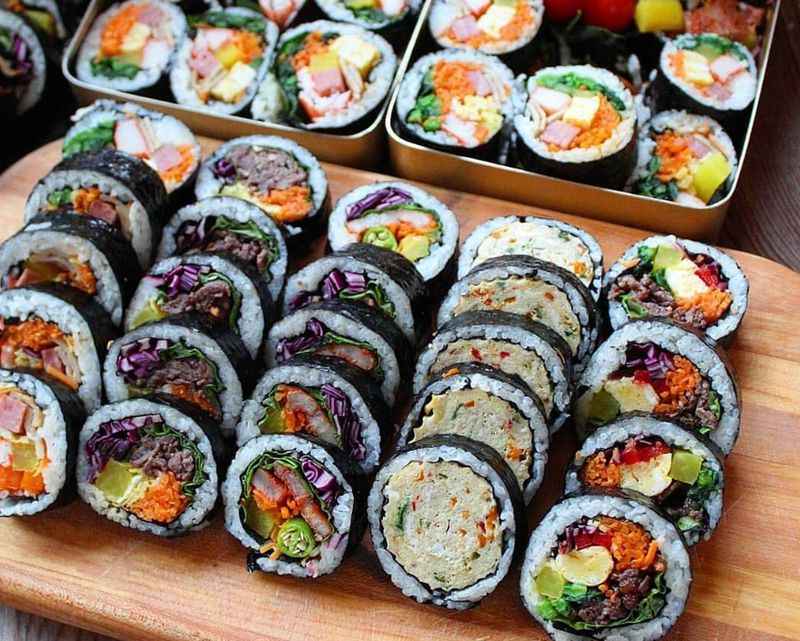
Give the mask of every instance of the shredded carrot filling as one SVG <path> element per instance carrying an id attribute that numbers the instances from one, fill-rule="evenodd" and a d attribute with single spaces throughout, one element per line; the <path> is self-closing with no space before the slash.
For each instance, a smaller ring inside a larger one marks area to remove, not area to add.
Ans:
<path id="1" fill-rule="evenodd" d="M 526 28 L 535 23 L 535 16 L 528 2 L 518 2 L 514 17 L 505 25 L 501 28 L 499 38 L 495 38 L 486 32 L 482 32 L 466 41 L 470 47 L 477 48 L 485 44 L 500 41 L 514 41 L 521 37 Z M 451 28 L 450 39 L 457 40 Z"/>
<path id="2" fill-rule="evenodd" d="M 678 135 L 671 131 L 667 131 L 660 134 L 656 137 L 656 148 L 655 153 L 660 161 L 660 165 L 657 176 L 662 182 L 669 182 L 677 172 L 681 170 L 688 163 L 692 160 L 693 154 L 690 148 L 686 137 Z"/>
<path id="3" fill-rule="evenodd" d="M 73 195 L 73 205 L 76 211 L 80 213 L 86 213 L 93 202 L 101 198 L 102 194 L 98 187 L 89 187 L 76 190 Z"/>
<path id="4" fill-rule="evenodd" d="M 681 78 L 685 78 L 684 59 L 684 52 L 680 50 L 670 55 L 670 62 L 673 68 L 675 75 Z"/>
<path id="5" fill-rule="evenodd" d="M 35 473 L 27 471 L 15 471 L 9 466 L 0 466 L 0 491 L 5 491 L 23 494 L 29 496 L 37 496 L 44 492 L 45 488 L 42 473 Z"/>
<path id="6" fill-rule="evenodd" d="M 16 348 L 27 348 L 38 351 L 64 341 L 64 334 L 56 324 L 47 322 L 36 317 L 16 324 L 6 325 L 0 337 L 0 345 L 6 345 Z"/>
<path id="7" fill-rule="evenodd" d="M 328 45 L 323 41 L 320 33 L 316 32 L 309 33 L 304 41 L 303 48 L 295 54 L 292 59 L 292 67 L 297 71 L 309 65 L 312 56 L 319 53 L 323 53 L 328 50 Z"/>
<path id="8" fill-rule="evenodd" d="M 667 373 L 665 379 L 665 387 L 660 393 L 661 401 L 653 410 L 658 414 L 672 414 L 676 413 L 686 406 L 691 399 L 694 392 L 701 380 L 700 374 L 693 364 L 686 358 L 676 355 L 673 360 L 674 369 Z"/>
<path id="9" fill-rule="evenodd" d="M 192 145 L 183 145 L 176 147 L 181 156 L 181 162 L 165 171 L 160 173 L 162 180 L 167 183 L 178 183 L 185 177 L 190 170 L 195 160 L 194 151 Z"/>
<path id="10" fill-rule="evenodd" d="M 688 309 L 697 308 L 701 310 L 707 323 L 711 324 L 717 321 L 728 309 L 732 303 L 732 297 L 729 291 L 725 290 L 711 289 L 710 290 L 700 293 L 689 299 L 681 299 L 677 301 L 678 307 L 682 309 Z"/>
<path id="11" fill-rule="evenodd" d="M 144 496 L 134 503 L 131 507 L 131 511 L 143 520 L 164 523 L 169 523 L 175 520 L 184 510 L 188 503 L 188 498 L 183 494 L 181 483 L 172 472 L 161 473 L 155 484 L 149 487 Z"/>
<path id="12" fill-rule="evenodd" d="M 598 94 L 600 101 L 599 109 L 595 115 L 590 127 L 577 135 L 570 145 L 570 149 L 577 148 L 591 148 L 599 145 L 603 143 L 611 137 L 614 131 L 621 121 L 620 115 L 603 94 Z"/>
<path id="13" fill-rule="evenodd" d="M 245 64 L 249 64 L 262 55 L 263 50 L 262 45 L 262 41 L 255 33 L 243 29 L 235 33 L 230 43 L 238 49 Z"/>
<path id="14" fill-rule="evenodd" d="M 101 46 L 100 50 L 103 57 L 112 57 L 120 54 L 123 42 L 125 37 L 138 20 L 141 10 L 140 5 L 134 4 L 128 4 L 115 14 L 107 23 L 101 35 Z"/>
<path id="15" fill-rule="evenodd" d="M 213 416 L 219 416 L 219 410 L 211 400 L 201 391 L 195 390 L 192 385 L 186 384 L 179 384 L 173 383 L 169 385 L 169 393 L 179 398 L 195 405 Z"/>
<path id="16" fill-rule="evenodd" d="M 268 195 L 262 197 L 262 201 L 266 204 L 280 207 L 280 211 L 271 214 L 273 218 L 283 223 L 299 221 L 306 217 L 311 209 L 311 196 L 309 187 L 304 185 L 295 185 L 285 189 L 279 189 L 271 190 Z"/>
<path id="17" fill-rule="evenodd" d="M 611 552 L 615 562 L 615 572 L 621 572 L 630 568 L 645 570 L 654 563 L 658 550 L 658 545 L 646 531 L 639 525 L 631 522 L 605 517 L 600 517 L 600 530 L 612 534 L 612 541 Z"/>
<path id="18" fill-rule="evenodd" d="M 473 82 L 469 77 L 469 72 L 481 72 L 481 67 L 476 64 L 457 62 L 449 62 L 440 60 L 434 65 L 433 80 L 435 94 L 440 102 L 443 113 L 448 113 L 451 109 L 452 99 L 460 100 L 475 93 Z"/>
<path id="19" fill-rule="evenodd" d="M 583 480 L 586 484 L 592 487 L 603 487 L 612 488 L 619 487 L 621 482 L 621 475 L 619 466 L 611 461 L 606 461 L 606 456 L 604 452 L 599 452 L 588 458 L 582 470 Z"/>

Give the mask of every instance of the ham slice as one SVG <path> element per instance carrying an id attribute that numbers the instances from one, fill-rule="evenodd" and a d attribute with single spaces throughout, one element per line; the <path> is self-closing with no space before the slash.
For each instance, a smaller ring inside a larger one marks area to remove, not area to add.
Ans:
<path id="1" fill-rule="evenodd" d="M 728 79 L 747 68 L 746 63 L 730 55 L 722 55 L 715 59 L 710 65 L 711 72 L 715 79 L 721 83 L 726 83 Z"/>
<path id="2" fill-rule="evenodd" d="M 117 212 L 115 207 L 111 204 L 99 199 L 92 202 L 87 212 L 89 216 L 103 220 L 111 225 L 115 225 L 117 221 Z"/>
<path id="3" fill-rule="evenodd" d="M 568 123 L 562 121 L 554 120 L 546 126 L 540 137 L 541 141 L 547 144 L 554 145 L 562 149 L 567 149 L 580 132 L 580 128 Z"/>
<path id="4" fill-rule="evenodd" d="M 442 122 L 442 129 L 452 136 L 456 138 L 462 145 L 470 147 L 476 146 L 478 142 L 476 135 L 476 127 L 475 123 L 462 120 L 449 112 Z"/>
<path id="5" fill-rule="evenodd" d="M 571 101 L 571 96 L 565 93 L 542 86 L 537 86 L 531 94 L 531 99 L 535 100 L 545 113 L 549 115 L 563 111 L 567 109 Z"/>
<path id="6" fill-rule="evenodd" d="M 480 35 L 480 29 L 474 17 L 470 13 L 470 15 L 463 16 L 454 21 L 451 26 L 455 39 L 461 42 L 465 42 L 475 36 Z"/>
<path id="7" fill-rule="evenodd" d="M 202 78 L 212 77 L 221 66 L 216 57 L 207 49 L 193 50 L 189 62 L 189 66 Z"/>
<path id="8" fill-rule="evenodd" d="M 149 40 L 143 49 L 142 60 L 142 67 L 146 69 L 157 68 L 162 68 L 167 64 L 171 50 L 169 44 L 161 40 Z"/>
<path id="9" fill-rule="evenodd" d="M 0 399 L 0 426 L 14 434 L 24 434 L 24 429 L 25 419 L 29 408 L 26 404 L 9 394 L 4 394 Z"/>
<path id="10" fill-rule="evenodd" d="M 182 161 L 182 157 L 176 146 L 171 144 L 165 144 L 158 148 L 152 155 L 152 159 L 160 173 L 165 172 L 180 164 Z"/>
<path id="11" fill-rule="evenodd" d="M 732 95 L 731 91 L 724 85 L 717 82 L 707 88 L 707 94 L 711 97 L 717 100 L 721 101 L 725 101 L 729 99 Z"/>
<path id="12" fill-rule="evenodd" d="M 146 4 L 140 9 L 137 21 L 154 29 L 159 27 L 164 21 L 164 16 L 159 7 L 153 4 Z"/>
<path id="13" fill-rule="evenodd" d="M 478 16 L 482 15 L 488 8 L 491 4 L 491 0 L 463 0 L 465 4 L 469 10 L 473 15 Z"/>
<path id="14" fill-rule="evenodd" d="M 688 145 L 693 154 L 696 158 L 700 159 L 706 156 L 711 150 L 709 146 L 704 142 L 695 136 L 690 136 L 688 139 Z"/>
<path id="15" fill-rule="evenodd" d="M 114 134 L 114 141 L 117 149 L 126 153 L 136 156 L 147 156 L 149 151 L 146 139 L 137 118 L 127 118 L 117 122 Z"/>
<path id="16" fill-rule="evenodd" d="M 484 74 L 476 70 L 471 70 L 467 72 L 467 76 L 472 84 L 475 91 L 478 96 L 486 96 L 492 94 L 492 87 Z"/>
<path id="17" fill-rule="evenodd" d="M 311 73 L 311 81 L 314 92 L 323 97 L 344 92 L 347 88 L 340 70 L 338 67 L 319 71 L 315 71 Z"/>

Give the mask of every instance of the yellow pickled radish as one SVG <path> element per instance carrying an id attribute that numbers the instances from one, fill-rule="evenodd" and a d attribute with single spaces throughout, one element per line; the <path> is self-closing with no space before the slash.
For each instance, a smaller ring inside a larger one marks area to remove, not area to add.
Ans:
<path id="1" fill-rule="evenodd" d="M 566 554 L 561 554 L 556 557 L 556 568 L 568 582 L 585 585 L 591 587 L 599 585 L 606 581 L 613 569 L 613 561 L 610 551 L 602 546 L 591 546 L 578 550 L 574 550 Z"/>
<path id="2" fill-rule="evenodd" d="M 714 152 L 704 157 L 698 165 L 693 177 L 693 182 L 695 190 L 699 198 L 708 203 L 720 187 L 727 179 L 731 173 L 731 167 L 725 156 L 720 152 Z"/>
<path id="3" fill-rule="evenodd" d="M 641 0 L 636 4 L 635 15 L 635 20 L 638 30 L 643 33 L 666 31 L 664 32 L 679 31 L 684 30 L 684 18 L 683 9 L 680 0 Z"/>

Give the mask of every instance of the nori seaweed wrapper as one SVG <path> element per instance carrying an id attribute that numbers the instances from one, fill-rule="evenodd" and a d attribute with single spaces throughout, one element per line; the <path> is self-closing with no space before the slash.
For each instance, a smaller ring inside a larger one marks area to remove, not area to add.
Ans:
<path id="1" fill-rule="evenodd" d="M 145 209 L 155 230 L 159 230 L 164 222 L 166 222 L 168 197 L 163 182 L 156 171 L 140 159 L 112 149 L 106 149 L 96 152 L 85 152 L 72 155 L 59 162 L 53 170 L 94 171 L 102 174 L 121 183 L 130 189 L 138 201 Z M 157 239 L 157 233 L 154 237 L 154 245 Z"/>
<path id="2" fill-rule="evenodd" d="M 304 440 L 325 451 L 334 461 L 338 470 L 352 488 L 353 494 L 353 507 L 347 545 L 343 561 L 357 548 L 363 537 L 367 525 L 366 506 L 366 500 L 368 489 L 367 478 L 359 473 L 356 467 L 347 457 L 343 451 L 315 437 L 300 433 L 294 433 L 293 437 Z M 251 550 L 247 555 L 246 570 L 251 573 L 262 570 L 257 563 L 260 558 L 268 557 L 270 554 L 262 554 Z"/>
<path id="3" fill-rule="evenodd" d="M 64 213 L 54 213 L 52 214 L 40 214 L 33 218 L 18 234 L 27 234 L 32 237 L 39 231 L 49 231 L 60 232 L 76 236 L 89 241 L 107 260 L 120 289 L 123 307 L 127 306 L 142 275 L 137 257 L 130 244 L 115 227 L 100 219 L 86 216 L 75 216 Z M 36 250 L 35 243 L 31 242 L 31 249 Z M 38 230 L 30 228 L 34 225 L 39 226 Z"/>

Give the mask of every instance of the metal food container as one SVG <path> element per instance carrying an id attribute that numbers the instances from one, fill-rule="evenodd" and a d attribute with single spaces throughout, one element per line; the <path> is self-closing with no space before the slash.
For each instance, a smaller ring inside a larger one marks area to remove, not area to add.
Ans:
<path id="1" fill-rule="evenodd" d="M 711 206 L 701 209 L 682 206 L 671 202 L 560 179 L 489 161 L 462 156 L 428 148 L 404 137 L 394 116 L 399 84 L 395 88 L 387 110 L 385 123 L 388 134 L 390 156 L 394 173 L 403 178 L 589 217 L 694 239 L 715 240 L 720 231 L 738 183 L 751 139 L 780 6 L 780 0 L 776 0 L 775 4 L 767 8 L 766 24 L 762 48 L 757 61 L 759 73 L 756 95 L 739 156 L 737 173 L 730 191 L 723 199 Z M 428 30 L 427 19 L 433 0 L 427 0 L 421 11 L 410 47 L 411 53 L 404 57 L 404 66 L 399 70 L 402 74 L 421 56 L 438 48 Z M 496 211 L 497 216 L 514 212 Z"/>
<path id="2" fill-rule="evenodd" d="M 62 68 L 63 73 L 80 103 L 86 105 L 101 98 L 134 102 L 144 107 L 172 115 L 185 123 L 194 133 L 224 140 L 240 136 L 258 134 L 283 136 L 291 139 L 307 148 L 321 160 L 353 167 L 374 168 L 379 167 L 385 156 L 386 134 L 383 125 L 388 99 L 365 129 L 347 135 L 307 131 L 283 124 L 267 123 L 240 116 L 221 115 L 169 101 L 137 94 L 113 90 L 81 81 L 73 71 L 78 52 L 96 17 L 111 4 L 111 0 L 91 0 L 77 31 L 63 55 Z M 411 53 L 411 46 L 406 46 L 405 50 L 398 53 L 398 71 L 388 95 L 392 95 L 403 70 L 407 65 L 407 58 Z M 415 37 L 419 24 L 419 18 L 414 27 Z M 308 0 L 308 4 L 313 4 L 313 0 Z"/>

